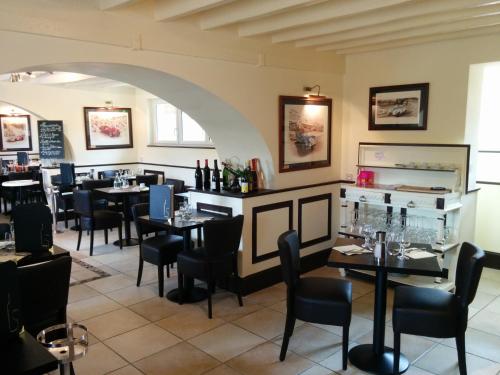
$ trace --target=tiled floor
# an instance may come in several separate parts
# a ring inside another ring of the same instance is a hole
[[[363,374],[352,366],[345,372],[341,370],[341,328],[298,322],[290,344],[286,361],[281,363],[278,359],[286,309],[284,284],[279,284],[245,297],[243,307],[239,307],[234,295],[219,290],[214,298],[214,319],[208,320],[206,303],[178,305],[158,296],[156,268],[145,265],[142,287],[135,287],[138,247],[125,248],[121,251],[112,245],[103,245],[103,236],[96,236],[94,257],[88,258],[88,237],[84,236],[81,252],[72,252],[73,255],[108,272],[112,276],[70,287],[69,318],[87,325],[91,335],[88,356],[75,362],[76,374],[81,375],[117,374],[124,375],[148,374],[153,375],[201,374],[212,375],[281,375]],[[471,308],[471,317],[467,334],[467,357],[469,374],[500,374],[500,271],[486,269],[476,298]],[[421,337],[403,336],[402,350],[413,363],[407,375],[458,374],[456,353],[454,340],[443,340]],[[372,337],[373,284],[353,279],[353,315],[350,333],[351,345],[370,342]],[[73,251],[76,245],[76,232],[66,231],[56,236],[56,243]],[[310,273],[323,276],[340,277],[338,271],[324,267]],[[166,291],[177,286],[175,269],[165,284]],[[392,333],[389,312],[385,340],[392,346]],[[81,268],[75,267],[73,278],[83,277]],[[392,292],[388,298],[388,311],[391,306]],[[110,240],[114,239],[117,233],[112,233]]]

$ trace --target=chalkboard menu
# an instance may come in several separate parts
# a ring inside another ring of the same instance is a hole
[[[59,120],[38,120],[39,151],[40,159],[64,159],[65,155],[64,150],[64,143],[63,122]]]

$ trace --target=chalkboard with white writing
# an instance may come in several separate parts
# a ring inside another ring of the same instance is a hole
[[[63,122],[59,120],[38,120],[39,151],[40,159],[64,159],[65,155],[64,150],[64,143]]]

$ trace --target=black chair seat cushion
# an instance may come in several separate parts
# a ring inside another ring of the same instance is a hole
[[[294,303],[295,315],[300,320],[322,324],[336,325],[343,326],[350,323],[351,315],[352,289],[352,285],[349,281],[331,278],[311,277],[306,277],[300,279],[295,291],[295,299]]]
[[[141,252],[143,260],[158,265],[171,263],[176,261],[177,255],[183,248],[183,239],[181,236],[173,235],[160,235],[149,238],[143,240],[141,246]]]
[[[395,332],[441,338],[454,337],[456,334],[458,322],[458,311],[457,300],[454,294],[442,290],[430,288],[418,288],[410,286],[400,286],[395,289],[393,315],[393,326]]]
[[[108,207],[108,200],[106,199],[95,199],[93,202],[93,206],[94,210],[106,210]]]
[[[217,258],[211,258],[208,261],[206,257],[206,250],[202,247],[194,249],[180,252],[177,257],[178,270],[181,270],[182,274],[196,278],[204,279],[207,274],[207,264],[211,269],[213,277],[217,278],[218,275],[229,275],[232,271],[232,265],[231,261],[232,255],[231,253],[225,255]]]
[[[94,213],[93,225],[93,229],[97,230],[104,229],[108,229],[112,227],[117,227],[121,226],[122,217],[120,213],[114,211],[108,210],[95,210]],[[92,230],[92,218],[86,216],[82,216],[81,221],[82,229],[87,230]]]

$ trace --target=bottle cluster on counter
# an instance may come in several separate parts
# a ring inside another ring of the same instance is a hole
[[[233,166],[231,162],[227,160],[222,163],[223,167],[222,176],[222,187],[221,184],[221,172],[219,169],[217,160],[214,160],[214,167],[212,172],[208,164],[208,159],[205,159],[205,166],[201,170],[200,160],[197,160],[197,166],[195,172],[195,181],[196,189],[203,190],[210,190],[220,192],[222,190],[238,193],[248,193],[262,188],[263,184],[262,174],[259,170],[259,162],[257,157],[246,162],[245,167],[241,168],[237,165]]]

